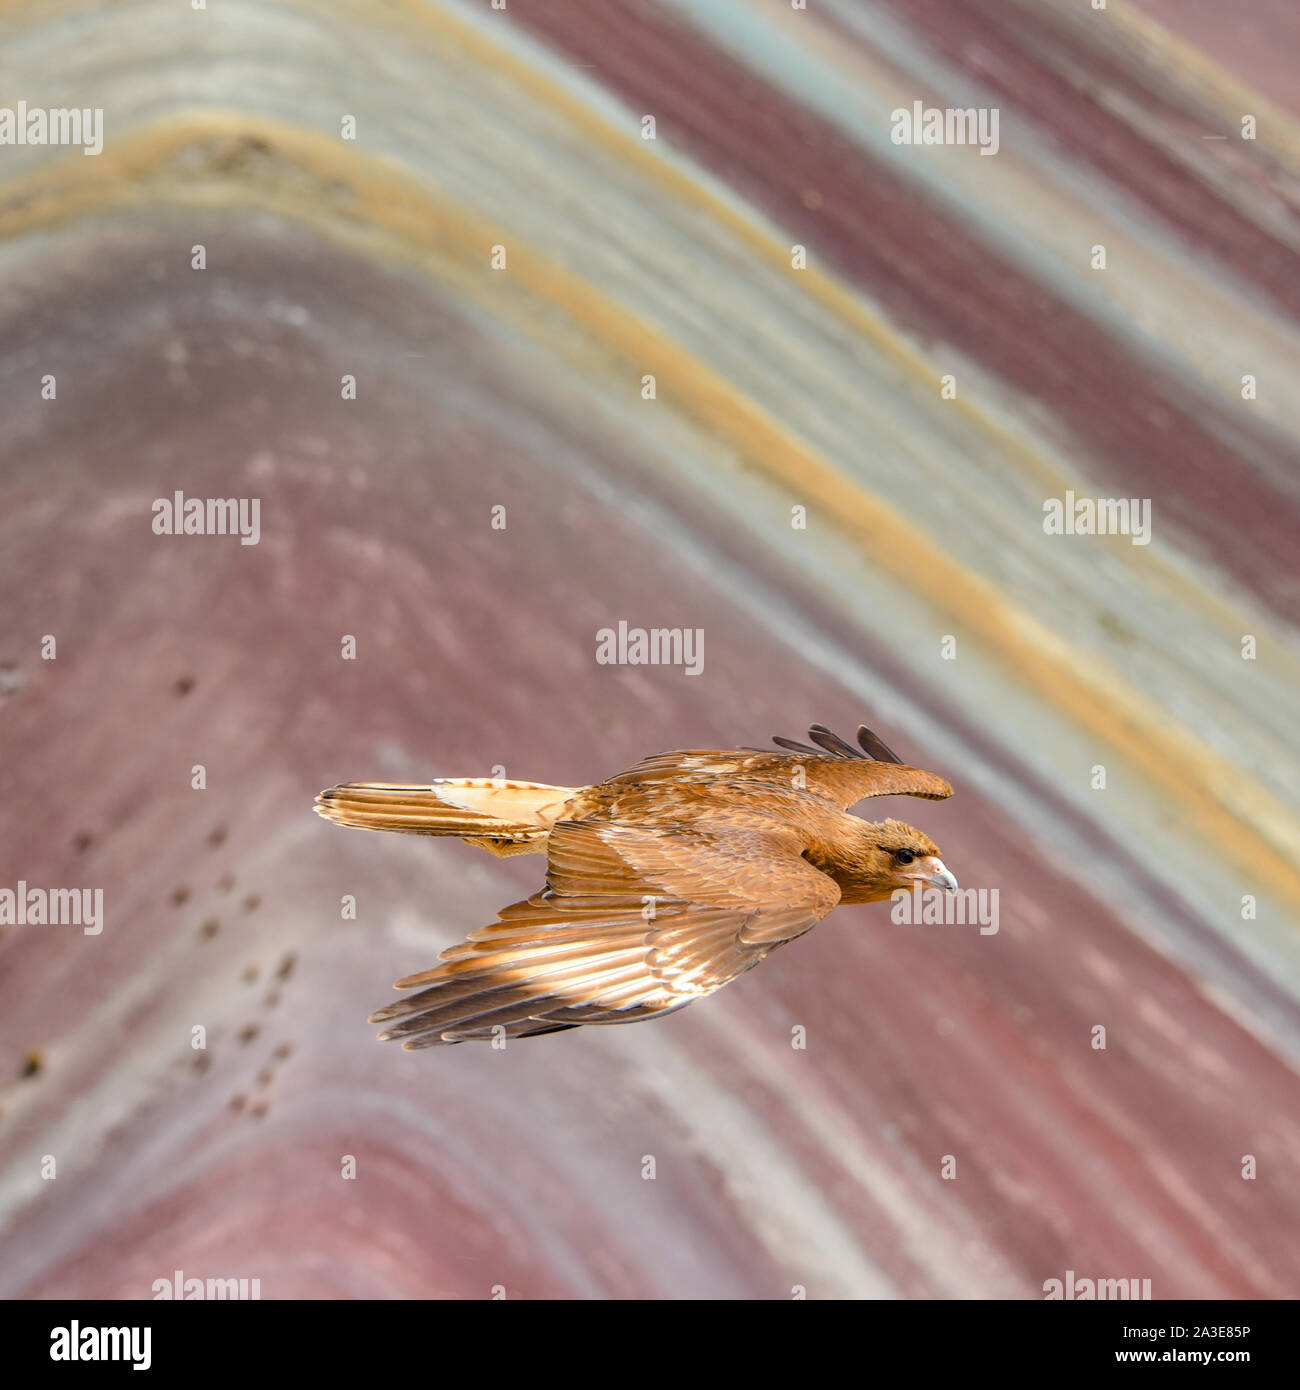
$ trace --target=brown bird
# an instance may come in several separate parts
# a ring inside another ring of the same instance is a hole
[[[930,885],[955,894],[958,884],[927,835],[894,819],[870,823],[845,812],[864,798],[899,794],[938,800],[953,794],[943,778],[906,765],[866,727],[858,728],[859,749],[816,724],[809,735],[816,748],[775,737],[780,754],[755,749],[674,751],[652,755],[603,783],[577,788],[495,779],[441,779],[419,786],[351,782],[320,793],[314,809],[335,824],[412,834],[455,836],[498,855],[546,853],[546,887],[443,953],[436,968],[398,980],[395,987],[419,991],[372,1014],[371,1022],[387,1024],[380,1040],[401,1039],[407,1050],[477,1039],[535,1036],[593,1023],[625,1023],[665,1015],[715,991],[812,927],[837,905],[887,900],[898,890]]]

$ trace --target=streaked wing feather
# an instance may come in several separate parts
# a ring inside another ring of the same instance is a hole
[[[868,756],[881,761],[900,764],[904,761],[871,730],[864,725],[860,725],[857,731],[857,735],[859,743]]]
[[[674,1010],[718,988],[757,963],[769,950],[809,929],[839,901],[836,884],[800,857],[804,845],[793,832],[764,825],[711,833],[684,826],[644,827],[598,821],[570,821],[557,824],[550,837],[546,889],[502,911],[498,920],[442,954],[439,966],[398,982],[419,991],[376,1012],[371,1021],[388,1024],[381,1036],[417,1048],[474,1037],[524,1036],[582,1023],[628,1022]]]
[[[875,760],[830,734],[824,740],[831,747],[851,750],[843,753],[804,747],[791,740],[775,739],[785,752],[693,749],[661,753],[646,758],[607,781],[609,786],[660,784],[734,787],[739,792],[763,791],[764,787],[787,793],[794,785],[833,803],[837,810],[844,810],[869,797],[901,794],[939,801],[953,795],[950,783],[935,774],[902,764],[891,754],[891,760]],[[879,752],[891,753],[884,743],[878,743]]]

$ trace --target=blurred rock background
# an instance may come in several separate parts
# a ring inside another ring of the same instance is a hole
[[[0,927],[0,1296],[144,1298],[171,1276],[258,1278],[266,1297],[791,1297],[1038,1297],[1051,1277],[1149,1277],[1155,1297],[1300,1296],[1300,902],[1297,381],[1297,88],[1293,5],[1047,0],[660,0],[335,3],[51,0],[0,5],[0,104],[103,109],[103,151],[0,145],[0,887],[102,887],[105,927]],[[819,720],[849,732],[861,720],[959,789],[951,803],[886,806],[932,833],[963,886],[1000,891],[1000,930],[894,924],[886,907],[850,908],[704,1005],[652,1024],[412,1055],[376,1044],[366,1018],[401,977],[538,885],[539,859],[494,860],[461,845],[338,831],[311,815],[313,793],[339,780],[492,774],[579,785],[663,748],[760,744]],[[891,110],[918,102],[999,109],[999,151],[892,144]],[[703,629],[705,670],[598,665],[596,630],[619,623]],[[174,495],[260,499],[260,541],[154,535],[152,502]],[[1150,500],[1152,541],[1044,534],[1043,503],[1067,494]]]

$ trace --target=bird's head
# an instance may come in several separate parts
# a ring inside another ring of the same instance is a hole
[[[851,884],[843,888],[843,902],[871,902],[887,900],[894,892],[928,886],[952,893],[958,892],[958,881],[943,863],[937,845],[922,832],[904,823],[892,819],[877,823],[865,823],[862,827],[862,839]]]

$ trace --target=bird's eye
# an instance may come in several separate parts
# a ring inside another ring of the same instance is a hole
[[[912,850],[904,848],[896,851],[895,857],[899,863],[904,865],[911,864],[914,860],[916,856]]]

